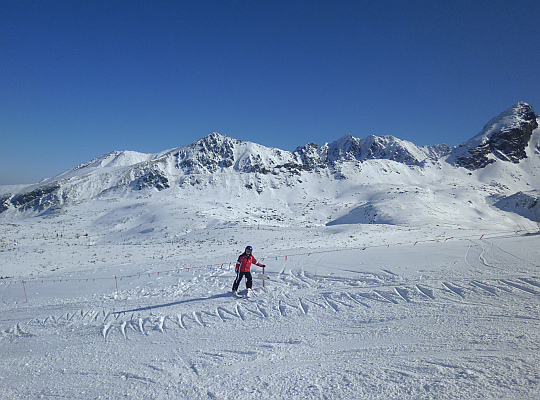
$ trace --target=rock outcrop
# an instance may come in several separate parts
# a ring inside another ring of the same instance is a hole
[[[483,168],[497,160],[501,160],[516,163],[527,157],[525,149],[528,145],[532,135],[533,130],[538,127],[535,112],[531,106],[523,102],[520,102],[499,115],[486,124],[481,132],[473,138],[457,147],[454,151],[450,160],[454,165],[466,168],[472,170]]]

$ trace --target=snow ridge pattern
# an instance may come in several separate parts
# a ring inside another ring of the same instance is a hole
[[[28,303],[14,303],[22,288],[14,284],[1,284],[0,348],[5,361],[0,368],[5,399],[70,396],[83,399],[126,396],[134,399],[213,398],[253,398],[303,399],[340,398],[465,399],[480,395],[486,398],[510,398],[535,399],[539,392],[540,277],[534,259],[538,257],[538,236],[435,243],[384,250],[350,250],[339,253],[292,257],[278,261],[265,260],[270,270],[267,288],[257,282],[251,299],[239,299],[228,293],[234,274],[233,268],[211,268],[158,277],[124,279],[118,292],[104,288],[96,294],[89,291],[88,279],[65,283],[25,285],[31,296]],[[515,253],[517,247],[528,251],[528,259]],[[71,301],[57,297],[73,291]]]

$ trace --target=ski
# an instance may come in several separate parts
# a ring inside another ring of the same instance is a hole
[[[235,297],[241,299],[248,299],[252,297],[253,295],[253,291],[249,290],[250,291],[246,290],[247,291],[237,292],[229,292]]]

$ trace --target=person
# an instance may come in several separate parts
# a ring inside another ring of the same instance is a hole
[[[246,286],[248,297],[252,289],[252,277],[250,269],[252,264],[254,264],[264,269],[265,265],[260,263],[253,257],[252,252],[252,247],[248,245],[245,249],[244,253],[240,255],[236,264],[235,270],[237,275],[232,288],[232,293],[236,295],[239,285],[243,277],[247,278],[246,279]]]

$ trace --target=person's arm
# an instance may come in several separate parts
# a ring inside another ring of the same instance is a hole
[[[242,256],[240,256],[237,261],[236,264],[235,271],[238,271],[239,267],[240,269],[241,263]]]

